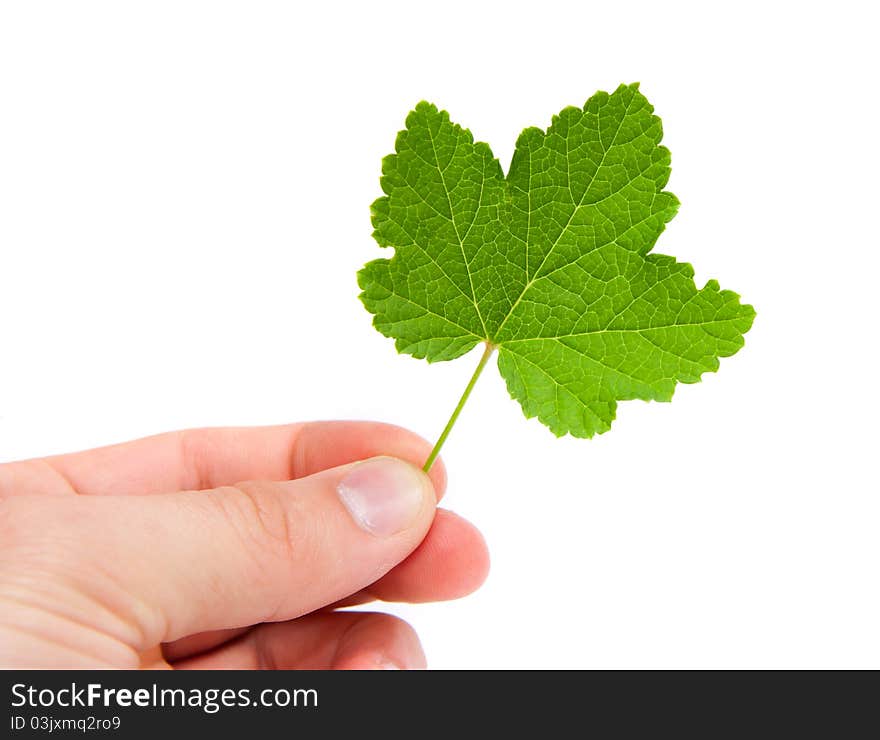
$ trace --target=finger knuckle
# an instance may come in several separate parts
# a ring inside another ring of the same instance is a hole
[[[217,499],[222,513],[247,552],[256,559],[261,567],[277,567],[279,563],[293,563],[297,548],[294,540],[289,504],[282,500],[277,484],[270,482],[244,482],[220,490]]]

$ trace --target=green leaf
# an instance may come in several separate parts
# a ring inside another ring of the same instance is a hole
[[[735,354],[752,323],[755,311],[713,280],[698,290],[690,265],[650,251],[680,204],[665,188],[670,173],[670,152],[661,145],[662,125],[636,84],[592,96],[582,108],[566,107],[545,131],[529,127],[519,136],[507,178],[486,144],[474,142],[470,132],[451,122],[447,113],[424,101],[410,113],[396,143],[396,152],[383,160],[381,184],[384,195],[372,205],[374,237],[381,246],[395,248],[394,257],[370,262],[358,273],[362,299],[380,332],[395,339],[398,350],[429,361],[453,360],[483,341],[488,347],[478,371],[497,347],[499,370],[527,417],[537,417],[555,433],[586,437],[609,430],[619,400],[671,400],[676,383],[696,383],[704,372],[718,370],[719,358]],[[467,393],[446,428],[441,443],[460,411]]]

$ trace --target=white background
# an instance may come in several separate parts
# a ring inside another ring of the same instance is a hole
[[[416,625],[433,667],[880,667],[880,486],[877,479],[878,199],[880,194],[876,30],[865,3],[568,3],[383,3],[155,2],[3,2],[0,16],[0,460],[74,450],[181,427],[273,423],[316,418],[370,418],[396,422],[434,439],[444,424],[479,356],[433,366],[396,353],[358,302],[355,270],[381,253],[370,237],[369,204],[379,194],[378,169],[409,109],[423,97],[435,102],[492,147],[506,169],[517,133],[600,90],[637,79],[662,118],[674,165],[669,187],[684,204],[656,248],[694,264],[699,285],[712,276],[756,306],[758,317],[742,351],[699,385],[679,387],[673,404],[622,403],[613,431],[594,440],[556,439],[536,421],[526,421],[493,368],[485,373],[445,450],[451,485],[446,503],[481,526],[493,554],[492,574],[482,591],[457,603],[387,607]]]

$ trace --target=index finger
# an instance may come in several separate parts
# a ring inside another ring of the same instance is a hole
[[[205,490],[249,480],[292,480],[355,461],[383,455],[397,457],[420,467],[428,456],[431,446],[427,441],[410,431],[394,425],[362,421],[324,421],[261,427],[207,428],[165,433],[125,443],[81,452],[0,465],[0,498],[21,494],[74,493],[88,495],[143,495],[184,490]],[[442,462],[438,460],[431,469],[430,476],[439,497],[445,491],[446,475]]]

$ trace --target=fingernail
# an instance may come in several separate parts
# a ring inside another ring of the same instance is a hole
[[[381,457],[358,463],[340,481],[337,488],[340,498],[358,526],[378,537],[389,537],[411,526],[421,509],[425,495],[427,476],[411,465],[390,457]]]
[[[393,661],[389,659],[385,658],[380,658],[376,660],[374,670],[402,670],[402,667]]]

